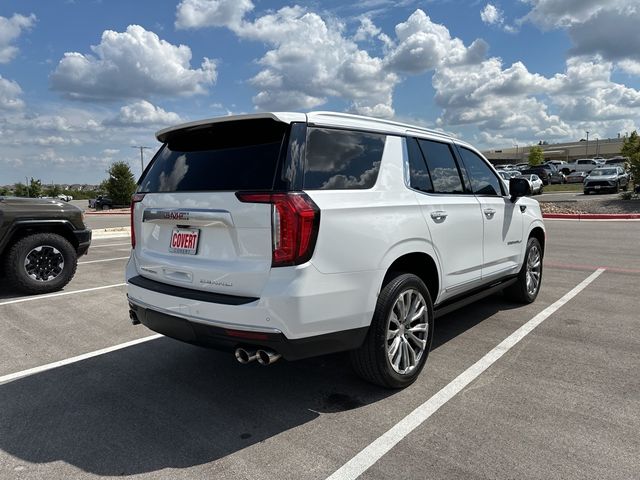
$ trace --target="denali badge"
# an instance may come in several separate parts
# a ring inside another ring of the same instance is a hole
[[[233,283],[228,282],[220,281],[205,279],[201,279],[200,282],[201,284],[205,284],[209,285],[227,287],[232,287]]]

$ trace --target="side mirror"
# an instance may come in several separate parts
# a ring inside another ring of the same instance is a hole
[[[511,201],[514,202],[518,199],[517,198],[531,194],[531,187],[528,179],[515,177],[510,179],[509,184],[509,192],[511,196]]]

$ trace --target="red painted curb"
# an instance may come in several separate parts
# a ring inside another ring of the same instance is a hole
[[[588,220],[592,219],[595,220],[599,219],[604,220],[608,219],[612,220],[619,219],[640,219],[640,214],[567,214],[555,213],[545,214],[543,212],[543,218],[556,219],[581,219]]]

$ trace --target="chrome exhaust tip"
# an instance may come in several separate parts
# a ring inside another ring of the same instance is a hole
[[[262,365],[269,365],[274,363],[281,358],[281,355],[271,350],[261,350],[256,350],[257,361]]]
[[[238,362],[242,364],[247,364],[251,362],[257,358],[256,351],[249,350],[242,348],[237,348],[235,351],[235,356]]]

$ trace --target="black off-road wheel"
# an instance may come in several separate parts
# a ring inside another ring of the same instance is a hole
[[[543,252],[540,243],[537,238],[531,237],[528,241],[526,250],[524,263],[520,271],[516,282],[504,290],[505,295],[510,299],[520,303],[532,303],[536,298],[540,289],[542,280],[543,262]]]
[[[62,236],[52,233],[40,233],[23,237],[11,246],[5,256],[4,267],[10,285],[27,294],[39,294],[48,293],[59,290],[66,286],[73,277],[77,267],[77,254],[72,244]]]
[[[431,347],[433,332],[433,305],[428,289],[420,278],[412,274],[398,274],[384,286],[379,296],[369,331],[363,345],[358,349],[351,352],[351,362],[356,373],[367,381],[388,388],[403,388],[412,384],[417,378],[424,366]]]

